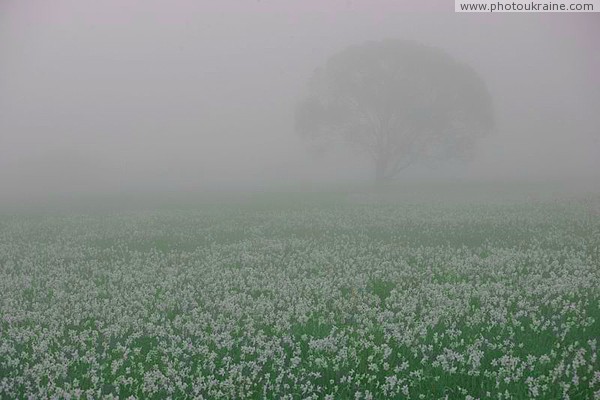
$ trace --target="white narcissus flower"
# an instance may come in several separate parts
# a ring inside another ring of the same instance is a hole
[[[530,397],[550,398],[582,390],[592,398],[600,389],[595,328],[599,299],[600,275],[595,258],[600,239],[600,223],[567,204],[531,208],[525,204],[485,204],[475,207],[436,205],[383,204],[366,207],[352,205],[298,210],[232,211],[228,207],[198,212],[163,212],[135,215],[42,218],[38,220],[0,217],[0,398],[140,398],[151,396],[166,398],[288,398],[299,392],[306,398],[427,397],[424,390],[442,398],[486,392],[486,397],[518,397],[514,387],[524,387]]]

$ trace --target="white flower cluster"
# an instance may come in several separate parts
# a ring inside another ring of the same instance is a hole
[[[0,217],[0,398],[176,398],[221,399],[244,398],[311,399],[445,399],[600,398],[600,362],[597,355],[600,336],[600,216],[588,213],[575,202],[539,204],[404,205],[390,204],[263,207],[206,206],[202,211],[144,213],[112,216]]]

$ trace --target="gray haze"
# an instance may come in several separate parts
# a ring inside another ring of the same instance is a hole
[[[438,2],[275,0],[222,1],[88,0],[21,1],[3,0],[0,4],[0,198],[40,197],[53,193],[89,193],[146,190],[197,191],[213,187],[234,187],[368,181],[372,171],[366,160],[339,151],[319,160],[312,157],[294,131],[294,107],[306,91],[306,84],[314,69],[347,46],[386,38],[411,39],[443,49],[473,67],[484,78],[494,100],[496,130],[480,142],[476,158],[469,164],[453,164],[440,169],[414,165],[401,175],[406,180],[437,180],[441,179],[542,181],[546,180],[600,182],[600,14],[454,14],[452,0]]]

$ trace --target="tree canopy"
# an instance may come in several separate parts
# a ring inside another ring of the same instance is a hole
[[[491,98],[482,78],[470,67],[460,62],[441,50],[410,41],[384,40],[351,47],[331,57],[324,67],[316,69],[308,84],[308,94],[298,105],[296,111],[296,130],[313,144],[345,143],[359,149],[371,158],[375,169],[375,178],[380,181],[391,179],[408,166],[420,161],[459,158],[465,158],[472,154],[476,140],[493,128],[493,112]]]

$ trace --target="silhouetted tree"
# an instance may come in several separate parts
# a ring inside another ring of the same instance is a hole
[[[475,140],[494,126],[491,99],[483,81],[472,68],[455,60],[443,51],[411,41],[385,40],[351,47],[331,57],[325,66],[316,70],[309,82],[308,95],[296,108],[296,130],[314,144],[322,146],[341,142],[350,144],[365,152],[373,160],[376,180],[383,181],[395,177],[401,170],[418,161],[440,159],[463,158],[471,154]]]

